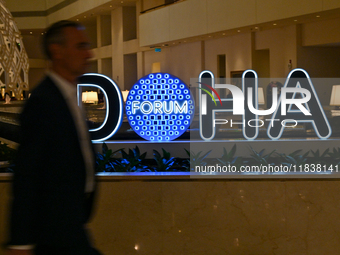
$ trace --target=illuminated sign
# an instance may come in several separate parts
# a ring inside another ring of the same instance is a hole
[[[125,108],[127,117],[130,125],[137,134],[147,140],[154,141],[170,141],[179,137],[187,130],[192,120],[194,113],[194,102],[189,89],[179,78],[166,73],[153,73],[142,78],[134,84],[128,95]]]
[[[295,69],[289,73],[285,84],[281,91],[281,97],[277,102],[277,90],[273,87],[273,103],[271,108],[267,110],[258,110],[258,78],[256,72],[252,70],[245,71],[242,76],[242,90],[235,86],[230,84],[215,84],[214,75],[209,71],[203,71],[199,77],[199,105],[200,135],[203,140],[209,141],[215,137],[215,128],[216,124],[225,124],[230,122],[231,126],[234,124],[239,124],[243,125],[243,134],[246,139],[251,140],[257,138],[258,134],[258,128],[264,125],[264,120],[258,119],[258,115],[264,115],[273,114],[271,119],[264,119],[270,123],[267,132],[268,136],[274,140],[280,138],[285,127],[293,127],[300,123],[311,123],[320,139],[327,139],[331,134],[331,129],[308,73],[302,69]],[[216,119],[214,114],[219,112],[231,112],[235,115],[242,115],[242,122],[223,119]],[[232,98],[220,98],[215,88],[231,90]],[[215,96],[218,96],[219,104],[215,101]],[[210,96],[211,100],[207,100]],[[289,125],[286,123],[294,123]]]
[[[295,126],[299,123],[311,123],[319,139],[327,139],[331,134],[331,129],[308,73],[302,69],[295,69],[290,72],[281,91],[281,97],[277,100],[277,88],[272,89],[272,104],[270,109],[260,110],[258,106],[258,78],[256,72],[252,70],[245,71],[242,76],[242,89],[230,84],[215,84],[214,74],[209,71],[203,71],[199,77],[199,127],[201,139],[208,141],[215,137],[216,124],[242,125],[243,135],[248,140],[257,139],[259,128],[268,125],[267,132],[268,137],[275,140],[280,138],[285,128]],[[128,95],[125,108],[128,121],[133,130],[144,139],[157,142],[164,142],[174,140],[183,134],[189,127],[194,115],[194,101],[188,87],[178,78],[166,73],[153,73],[142,78],[134,84]],[[98,74],[86,74],[81,77],[78,86],[94,87],[102,91],[106,102],[106,114],[103,122],[100,127],[90,130],[93,141],[103,141],[114,135],[120,127],[123,119],[123,100],[120,90],[116,83],[106,76]],[[228,119],[215,118],[215,114],[220,112],[229,112],[236,116],[241,116],[241,119]],[[221,98],[215,89],[228,89],[231,93],[231,97]],[[260,118],[257,116],[263,116],[271,114],[270,118]]]
[[[91,136],[93,141],[103,141],[109,138],[115,134],[119,129],[121,125],[123,118],[123,99],[119,88],[115,82],[109,78],[103,75],[99,74],[90,74],[92,73],[83,75],[79,78],[78,89],[78,104],[80,100],[81,102],[79,93],[80,93],[79,87],[85,86],[88,87],[94,87],[99,89],[103,92],[106,104],[106,113],[104,121],[101,126],[95,129],[90,129]]]

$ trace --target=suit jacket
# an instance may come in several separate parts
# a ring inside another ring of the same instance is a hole
[[[84,224],[88,220],[92,206],[93,194],[85,194],[85,165],[78,138],[75,124],[66,102],[59,90],[50,78],[46,77],[33,92],[24,109],[21,118],[22,135],[14,172],[13,189],[13,199],[10,228],[10,245],[24,245],[29,244],[63,246],[88,244]]]

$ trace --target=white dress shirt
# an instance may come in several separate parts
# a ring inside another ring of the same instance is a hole
[[[93,167],[94,165],[94,161],[90,144],[90,138],[88,129],[83,112],[81,107],[78,106],[77,93],[77,87],[66,80],[53,71],[49,71],[48,75],[54,82],[61,92],[68,106],[76,126],[78,137],[83,155],[86,169],[86,179],[85,192],[88,193],[94,191],[94,171]]]

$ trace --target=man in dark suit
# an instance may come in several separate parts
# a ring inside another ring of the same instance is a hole
[[[66,21],[61,21],[54,24],[49,28],[44,36],[44,50],[51,63],[50,69],[46,76],[33,92],[25,107],[21,116],[22,135],[17,157],[13,183],[13,199],[10,224],[10,239],[7,252],[11,255],[27,254],[46,255],[92,255],[100,253],[91,246],[85,225],[89,218],[94,196],[94,156],[88,130],[80,108],[77,105],[77,98],[76,93],[78,77],[86,71],[91,54],[88,39],[82,26],[76,22]]]

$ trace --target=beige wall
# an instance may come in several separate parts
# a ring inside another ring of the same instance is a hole
[[[188,85],[190,82],[190,78],[197,78],[201,70],[201,42],[195,42],[193,43],[184,43],[180,45],[166,48],[162,48],[162,52],[149,51],[145,52],[144,55],[145,75],[152,72],[152,64],[155,62],[161,62],[161,72],[164,72],[172,74],[178,77],[184,81]]]
[[[91,45],[91,47],[96,48],[98,47],[97,41],[97,37],[101,35],[97,33],[97,24],[96,19],[91,22],[85,22],[84,25],[86,28],[86,33],[90,41]]]
[[[303,37],[301,36],[298,41],[297,54],[297,62],[298,66],[303,67],[309,74],[313,78],[321,78],[340,77],[340,64],[339,60],[340,50],[340,46],[330,47],[319,47],[311,46],[307,47],[302,45],[302,41]],[[329,105],[332,87],[332,85],[337,85],[329,79],[325,80],[323,79],[320,83],[315,84],[315,88],[320,100],[322,105]],[[303,28],[299,27],[297,28],[300,30]]]
[[[339,8],[340,6],[340,2],[337,0],[323,0],[323,7],[325,10]]]
[[[18,26],[18,27],[20,30],[25,29],[44,29],[49,25],[47,17],[43,16],[39,16],[35,17],[28,17],[30,18],[24,17],[17,17],[14,19]]]
[[[53,7],[63,2],[71,2],[67,0],[28,0],[30,1],[24,0],[6,0],[6,4],[10,11],[20,12],[21,11],[44,11]]]
[[[123,23],[123,8],[119,8],[112,11],[111,14],[112,39],[112,73],[113,79],[117,84],[120,88],[122,90],[124,90],[124,66],[123,43],[123,29],[122,31]]]
[[[298,47],[298,66],[303,68],[309,73],[311,77],[320,78],[340,77],[340,64],[339,60],[340,52],[340,47]]]
[[[26,52],[30,59],[43,59],[44,57],[44,55],[42,49],[42,35],[40,34],[35,34],[33,35],[23,35],[23,41]]]
[[[224,54],[226,55],[226,73],[227,77],[230,77],[230,72],[244,70],[252,68],[251,53],[251,34],[249,33],[247,34],[243,34],[222,38],[218,39],[208,40],[205,43],[205,65],[206,69],[212,71],[217,77],[217,55]]]
[[[94,1],[82,0],[78,0],[73,3],[69,5],[68,5],[64,8],[53,13],[48,16],[48,23],[50,24],[63,19],[68,19],[75,16],[79,14],[90,10],[96,7],[106,3],[110,1],[108,0],[98,0]]]
[[[47,9],[48,9],[57,5],[58,4],[59,4],[65,1],[66,0],[45,0]]]
[[[269,49],[270,53],[270,78],[286,78],[289,72],[288,66],[289,60],[292,60],[293,68],[297,68],[296,59],[296,49],[297,45],[296,32],[296,26],[288,26],[288,27],[256,32],[255,41],[255,50]]]
[[[204,34],[257,24],[314,13],[321,12],[330,9],[340,7],[340,2],[323,0],[292,0],[282,1],[260,0],[223,1],[219,0],[187,0],[174,5],[147,13],[140,16],[141,45],[143,46],[155,44],[178,39],[179,38],[197,36]]]
[[[236,1],[204,0],[206,6],[206,10],[202,13],[196,13],[197,17],[206,16],[207,28],[209,32],[215,32],[225,30],[228,26],[228,28],[232,28],[246,26],[250,24],[257,24],[256,13],[256,8],[257,0],[240,0]],[[191,4],[195,4],[195,1],[191,1]],[[178,22],[182,22],[179,19]]]
[[[123,10],[123,41],[127,41],[132,40],[137,38],[136,21],[136,8],[134,7],[124,7]]]
[[[137,75],[137,54],[127,54],[125,55],[124,56],[124,90],[130,90],[132,87],[136,82],[138,80]]]
[[[38,84],[42,79],[44,76],[46,72],[46,69],[44,68],[30,68],[29,73],[29,79],[30,91],[32,91]]]
[[[102,65],[101,70],[98,70],[98,72],[111,78],[112,78],[112,58],[105,58],[103,59],[102,60]]]
[[[162,8],[156,11],[150,12],[152,13],[152,17],[147,13],[139,16],[139,29],[140,45],[145,46],[159,43],[169,41],[171,40],[169,33],[170,25],[169,21],[170,19],[170,15],[168,10],[169,6],[165,8]],[[148,24],[152,24],[151,26]]]
[[[46,0],[32,0],[28,1],[22,0],[6,0],[6,5],[10,12],[32,11],[42,11],[46,10]]]
[[[147,10],[164,4],[166,2],[163,0],[141,0],[142,4],[142,11],[145,10]]]
[[[103,46],[111,45],[112,41],[111,30],[112,32],[111,25],[111,15],[104,15],[100,17],[100,26],[98,30],[99,30],[97,33],[98,39],[100,38],[100,45],[98,41],[98,45]],[[99,31],[101,32],[99,33],[98,33]]]
[[[340,45],[340,19],[331,19],[322,21],[303,24],[302,29],[302,46],[306,46],[330,45],[335,44]]]
[[[260,73],[268,73],[271,78],[285,78],[289,72],[288,63],[292,59],[293,68],[298,67],[304,68],[314,77],[326,76],[331,77],[339,77],[339,66],[337,62],[338,48],[303,47],[325,45],[339,46],[340,38],[337,32],[340,28],[340,19],[336,19],[303,24],[300,30],[294,25],[267,30],[253,32],[254,37],[248,32],[222,38],[208,40],[204,38],[199,41],[194,42],[188,37],[229,28],[251,24],[261,21],[281,18],[285,15],[299,15],[303,13],[340,7],[340,4],[332,0],[300,0],[294,3],[295,8],[290,12],[288,7],[284,5],[282,1],[256,0],[226,1],[216,0],[188,0],[141,15],[136,21],[130,21],[134,13],[138,16],[141,5],[155,5],[156,1],[138,1],[135,8],[126,7],[113,10],[110,16],[104,16],[88,24],[88,32],[95,48],[95,60],[99,59],[97,71],[110,74],[122,89],[129,87],[132,81],[125,85],[125,77],[129,77],[129,66],[124,63],[124,54],[137,54],[137,60],[132,62],[132,68],[135,72],[135,62],[137,62],[137,77],[139,78],[151,72],[152,63],[161,62],[161,71],[171,73],[183,79],[188,85],[191,78],[196,78],[203,69],[209,69],[217,75],[217,55],[226,54],[226,75],[230,76],[230,71],[243,70],[250,68],[258,69]],[[96,3],[83,0],[79,0],[71,4],[47,17],[36,17],[36,22],[40,19],[38,27],[45,27],[47,23],[62,18],[68,18],[106,2],[102,0]],[[32,36],[24,35],[24,41],[31,63],[38,63],[42,56],[40,49],[39,35]],[[157,53],[147,47],[138,47],[150,39],[149,43],[175,40],[185,38],[189,42],[174,45],[170,42],[168,47],[163,47],[161,53]],[[18,20],[28,26],[35,21],[31,18],[22,18]],[[105,71],[108,62],[100,59],[112,59],[112,72]],[[57,4],[62,0],[45,1],[48,8]],[[132,30],[137,28],[137,39],[132,40],[134,31],[130,34]],[[12,0],[8,0],[14,9],[20,7]],[[141,21],[141,30],[138,34],[138,26],[137,22]],[[44,66],[35,64],[34,68],[43,68]],[[265,59],[269,50],[269,63]],[[270,7],[271,11],[266,12]],[[45,18],[45,22],[40,21]]]
[[[312,13],[319,12],[324,10],[323,5],[323,0],[286,0],[282,1],[262,0],[256,0],[256,19],[257,23],[267,22],[273,20],[278,20],[307,14]]]

